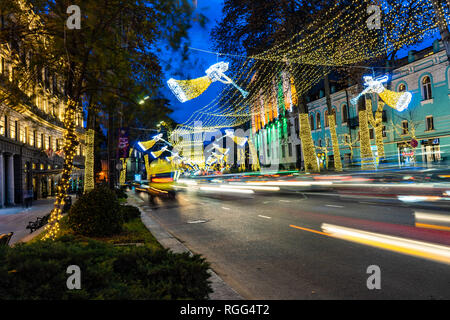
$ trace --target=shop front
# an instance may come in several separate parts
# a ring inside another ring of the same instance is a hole
[[[422,140],[421,143],[422,155],[422,159],[423,163],[428,165],[435,164],[441,161],[441,156],[440,141],[439,137],[434,139]]]

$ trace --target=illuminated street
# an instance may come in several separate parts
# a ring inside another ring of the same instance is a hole
[[[342,198],[337,194],[315,192],[301,192],[289,194],[271,193],[240,194],[219,192],[200,193],[191,187],[190,191],[179,193],[176,200],[160,199],[153,205],[148,205],[146,195],[137,193],[145,201],[141,204],[148,214],[160,223],[193,252],[203,254],[212,264],[213,269],[244,298],[255,299],[448,299],[450,295],[450,270],[449,266],[450,226],[447,219],[447,231],[415,227],[416,222],[415,213],[432,212],[449,219],[448,211],[424,209],[424,203],[410,204],[399,202],[395,204],[382,200],[351,197]],[[321,229],[324,223],[382,235],[387,235],[441,245],[447,248],[446,263],[438,262],[440,256],[429,253],[426,259],[405,254],[387,245],[382,249],[365,244],[337,238]],[[371,264],[381,268],[381,290],[369,290],[365,284],[369,276],[366,271]]]

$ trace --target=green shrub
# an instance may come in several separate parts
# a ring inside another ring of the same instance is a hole
[[[153,250],[146,247],[119,247],[93,240],[86,242],[75,241],[75,237],[66,235],[55,241],[48,240],[25,244],[20,244],[12,248],[8,247],[0,248],[0,300],[13,299],[43,299],[48,300],[85,299],[126,299],[130,300],[145,299],[206,299],[211,290],[208,282],[209,275],[207,271],[210,265],[197,255],[191,257],[187,254],[174,254],[166,250]],[[81,290],[67,290],[66,281],[69,276],[66,271],[69,265],[78,265],[81,270]]]
[[[121,232],[123,223],[122,211],[115,193],[106,187],[98,187],[81,196],[72,206],[68,214],[68,225],[75,233],[87,236],[95,236],[99,237],[106,236],[110,236]]]
[[[129,205],[122,205],[121,208],[122,214],[124,221],[124,222],[128,222],[133,219],[140,217],[140,211],[137,207]]]
[[[122,199],[127,199],[128,197],[128,195],[126,193],[126,188],[128,187],[124,186],[122,187],[113,189],[116,194],[117,198]]]

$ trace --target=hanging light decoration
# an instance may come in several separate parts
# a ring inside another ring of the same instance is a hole
[[[234,81],[224,74],[229,68],[229,63],[225,62],[219,62],[209,67],[206,71],[206,76],[190,80],[176,80],[172,78],[167,81],[169,87],[179,101],[183,103],[187,101],[195,98],[202,94],[209,87],[211,83],[217,81],[221,82],[225,84],[230,84],[239,90],[244,98],[249,94],[238,86]]]
[[[364,85],[368,87],[362,91],[359,95],[351,100],[352,104],[355,106],[360,97],[367,93],[377,93],[380,97],[385,103],[385,104],[399,112],[403,111],[408,108],[412,98],[412,94],[409,92],[395,92],[384,88],[383,84],[389,80],[389,76],[385,76],[375,79],[371,76],[364,76]]]

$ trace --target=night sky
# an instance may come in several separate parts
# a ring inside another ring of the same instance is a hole
[[[217,62],[217,56],[212,54],[205,53],[193,50],[189,50],[189,58],[187,62],[180,62],[181,52],[163,52],[158,55],[164,68],[168,68],[164,73],[163,83],[164,83],[163,95],[170,100],[171,108],[175,111],[169,116],[177,122],[181,123],[185,122],[194,111],[202,108],[212,101],[220,92],[224,85],[218,82],[213,83],[202,95],[197,98],[184,103],[180,103],[168,88],[166,82],[172,77],[179,80],[183,79],[200,77],[205,75],[205,70],[211,65]],[[206,50],[213,51],[209,33],[221,18],[223,5],[223,0],[197,0],[197,8],[195,12],[201,13],[208,17],[209,21],[204,29],[194,22],[192,27],[189,32],[190,42],[190,46],[196,48]],[[419,50],[432,45],[433,41],[440,37],[438,31],[436,34],[420,44],[402,51],[397,55],[397,59],[406,55],[410,49]],[[226,58],[221,57],[218,61],[226,61]]]
[[[165,71],[163,82],[165,85],[163,92],[164,96],[171,101],[171,108],[175,111],[169,116],[179,123],[185,122],[192,113],[206,105],[217,96],[220,92],[224,85],[220,83],[216,82],[211,85],[206,92],[197,98],[183,103],[179,102],[167,86],[167,80],[173,77],[174,79],[181,80],[189,77],[194,78],[205,76],[205,70],[211,65],[217,62],[217,56],[212,54],[205,53],[193,50],[189,50],[189,61],[181,64],[180,61],[171,62],[170,69]],[[195,48],[212,51],[212,46],[209,33],[221,17],[223,4],[223,0],[197,0],[197,8],[193,15],[198,12],[208,17],[209,21],[203,29],[198,23],[194,23],[189,32],[190,42],[190,46]],[[181,52],[173,52],[172,54],[181,56]],[[223,59],[218,60],[223,62]]]

